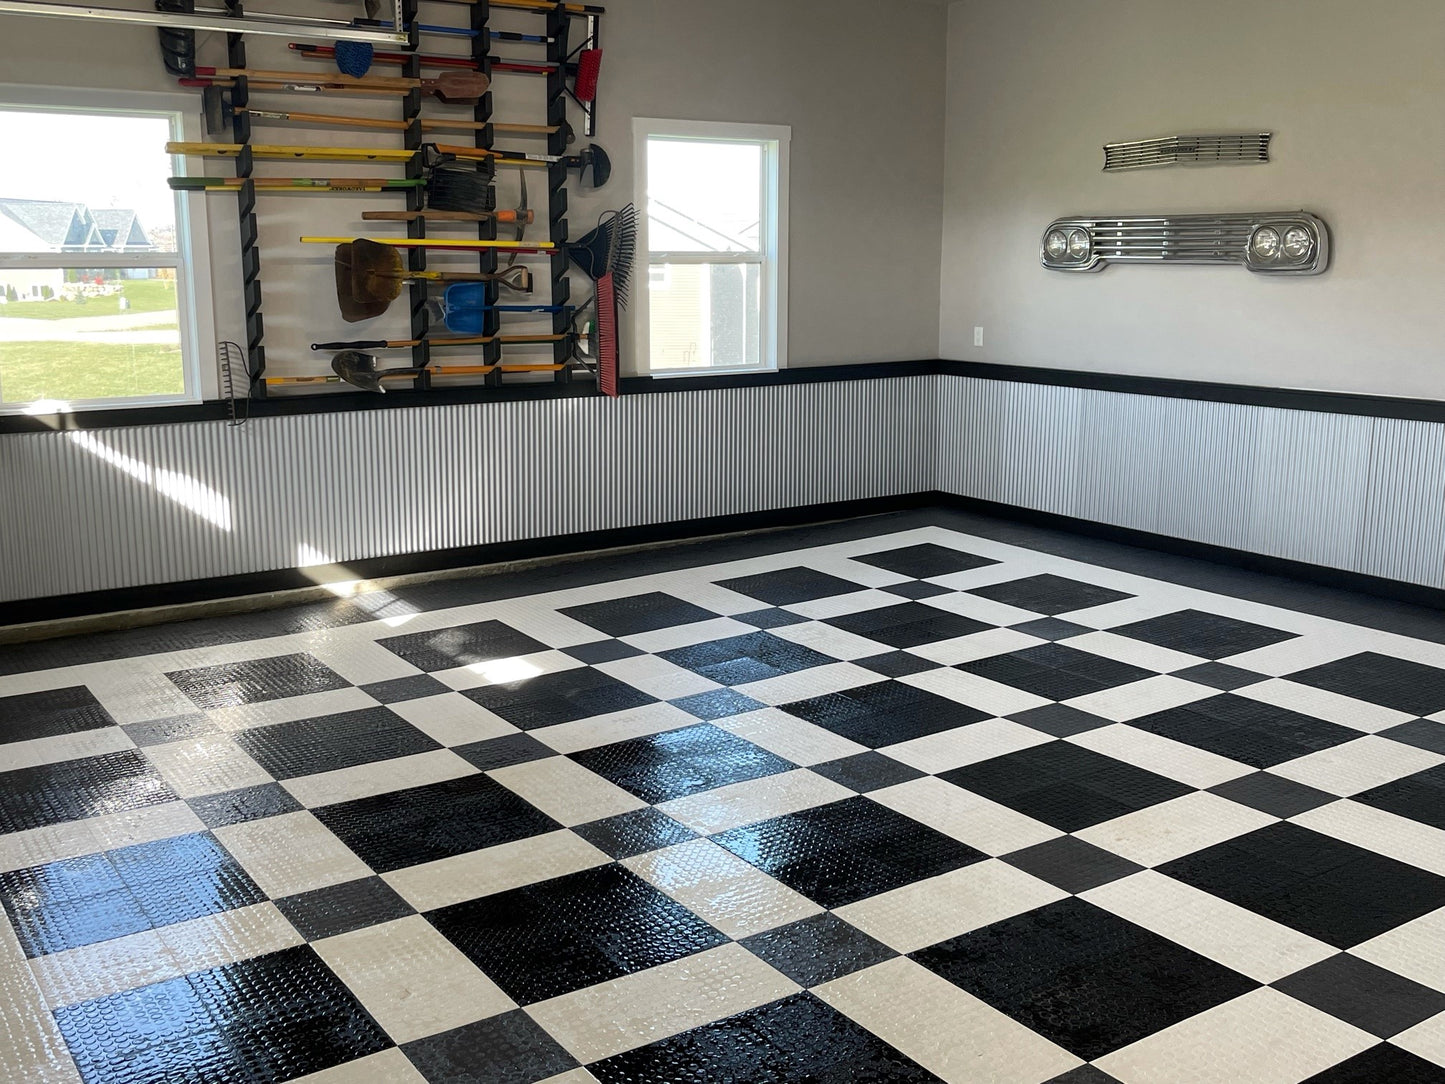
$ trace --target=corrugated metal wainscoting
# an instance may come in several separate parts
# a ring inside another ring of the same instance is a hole
[[[259,418],[237,431],[212,422],[0,437],[0,601],[170,582],[931,490],[934,465],[933,376],[922,376],[601,398],[581,398]]]
[[[948,492],[1128,528],[1435,587],[1445,587],[1445,424],[1208,402],[946,375],[937,377],[938,453],[937,488]]]

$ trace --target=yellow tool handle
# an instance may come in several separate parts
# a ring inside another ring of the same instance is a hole
[[[398,149],[251,144],[252,155],[257,159],[276,160],[304,159],[309,160],[376,161],[406,163],[418,152]],[[246,145],[199,142],[168,142],[165,147],[168,154],[222,158],[238,157]]]
[[[543,249],[550,250],[556,247],[552,242],[537,241],[519,245],[515,242],[486,240],[423,239],[397,239],[301,236],[300,241],[304,243],[336,245],[353,243],[358,240],[368,240],[374,243],[398,247],[454,248],[461,250],[470,250],[490,248],[504,249]]]

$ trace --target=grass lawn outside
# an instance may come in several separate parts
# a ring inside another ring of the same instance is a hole
[[[119,300],[123,295],[130,303],[129,313],[157,312],[176,309],[178,304],[176,286],[174,280],[150,279],[146,280],[124,280],[120,293],[90,299],[83,303],[56,299],[46,301],[12,302],[0,306],[0,318],[51,320],[79,317],[120,316]]]
[[[0,399],[11,404],[43,399],[74,400],[152,395],[178,395],[184,392],[183,364],[179,345],[158,344],[120,344],[89,342],[21,342],[0,344]]]

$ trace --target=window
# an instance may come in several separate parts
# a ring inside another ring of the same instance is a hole
[[[0,144],[12,150],[0,159],[0,413],[50,413],[82,408],[195,402],[212,389],[202,386],[199,342],[212,340],[209,317],[198,319],[197,294],[209,305],[209,277],[192,257],[204,248],[203,197],[171,192],[166,179],[182,165],[164,151],[167,140],[186,138],[180,105],[167,95],[87,95],[74,91],[0,87]]]
[[[786,220],[790,129],[785,127],[639,119],[635,121],[637,180],[642,217],[641,243],[648,259],[647,287],[638,303],[639,369],[654,376],[770,370],[786,365]]]

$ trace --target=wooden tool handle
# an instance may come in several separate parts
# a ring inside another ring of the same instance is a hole
[[[421,121],[423,131],[447,130],[481,130],[489,126],[496,131],[512,134],[528,134],[543,135],[552,134],[560,129],[556,126],[451,120],[425,120]]]
[[[441,221],[467,222],[496,221],[500,223],[515,223],[522,221],[531,225],[535,220],[535,211],[529,210],[522,214],[514,210],[475,213],[467,212],[432,210],[420,210],[416,211],[368,211],[361,214],[364,221],[410,221],[418,219]]]
[[[370,118],[356,118],[336,115],[316,114],[303,112],[260,110],[244,107],[234,110],[238,113],[248,113],[266,119],[274,119],[351,127],[368,128],[391,130],[404,130],[410,125],[405,121],[395,121]]]
[[[198,74],[231,77],[246,77],[253,80],[332,84],[339,86],[364,87],[372,89],[388,89],[408,91],[420,87],[424,80],[395,77],[382,77],[358,78],[338,73],[328,73],[323,76],[305,73],[246,68],[221,68],[197,67]]]

